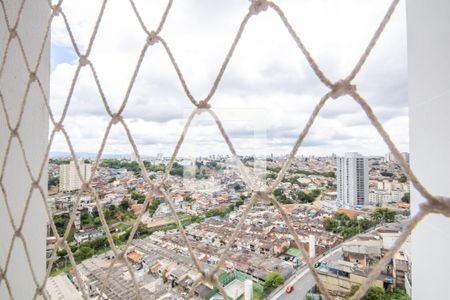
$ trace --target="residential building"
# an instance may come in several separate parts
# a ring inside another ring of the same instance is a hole
[[[368,159],[358,153],[346,153],[344,157],[340,157],[336,158],[336,163],[337,171],[336,169],[337,187],[337,201],[342,206],[347,206],[364,205],[368,204],[369,185],[368,184]]]
[[[82,182],[76,168],[75,162],[73,160],[66,164],[60,164],[60,180],[59,184],[60,188],[60,191],[69,191],[80,190]],[[83,160],[80,160],[79,163],[80,174],[83,180],[88,180],[91,175],[91,164],[87,163]]]
[[[391,162],[398,163],[396,158],[395,157],[393,153],[387,153],[384,158],[385,162]],[[401,156],[405,159],[405,161],[409,163],[409,153],[407,152],[401,152]]]
[[[317,270],[320,279],[325,287],[329,291],[332,296],[348,297],[353,286],[358,286],[363,284],[367,279],[369,273],[368,270],[359,268],[358,265],[347,261],[338,260],[322,264]],[[373,286],[383,287],[386,276],[380,274],[374,282]]]
[[[52,300],[63,299],[82,300],[83,298],[81,294],[72,283],[66,274],[63,273],[53,277],[49,277],[46,286],[46,298]]]

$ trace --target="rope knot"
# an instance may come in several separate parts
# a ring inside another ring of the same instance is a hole
[[[57,240],[56,245],[58,248],[59,249],[65,249],[65,239],[62,237],[61,237]]]
[[[88,184],[86,183],[82,183],[81,188],[80,188],[82,192],[85,192],[90,191],[90,188]]]
[[[37,79],[36,73],[34,72],[30,72],[29,76],[29,80],[32,82],[36,81]]]
[[[10,39],[13,39],[17,37],[17,32],[15,28],[12,28],[9,30],[10,34]]]
[[[147,38],[147,42],[149,45],[153,45],[157,43],[158,41],[159,43],[159,38],[156,32],[155,31],[151,31],[153,32],[150,32]]]
[[[254,15],[256,15],[263,11],[266,11],[268,7],[268,3],[267,0],[251,0],[251,4],[249,8],[250,13]]]
[[[42,285],[41,287],[37,287],[36,290],[36,294],[39,295],[44,295],[44,288]]]
[[[79,62],[82,67],[87,65],[89,62],[89,61],[86,55],[82,55],[81,57],[80,55]]]
[[[61,122],[59,122],[55,124],[54,128],[55,132],[58,132],[62,130],[63,126]]]
[[[430,200],[423,202],[419,204],[419,210],[423,211],[428,212],[432,210],[432,206],[429,201]]]
[[[11,131],[11,136],[14,137],[18,136],[18,128],[17,127],[12,130]]]
[[[119,252],[116,258],[116,260],[119,264],[122,263],[120,264],[124,264],[126,263],[125,260],[125,254],[124,252],[120,252],[120,254]]]
[[[215,285],[215,274],[210,272],[203,272],[203,281],[212,285]]]
[[[39,188],[39,183],[38,182],[34,180],[32,183],[32,188],[37,189]]]
[[[22,227],[20,227],[15,231],[14,235],[18,238],[23,238],[23,235],[21,231],[22,229]]]
[[[340,80],[333,84],[332,89],[330,96],[334,99],[336,99],[344,95],[346,95],[356,90],[356,85],[351,84],[350,81],[344,80]]]
[[[52,16],[59,16],[61,12],[61,9],[60,4],[58,4],[53,6],[52,7]]]
[[[432,196],[432,198],[427,198],[427,201],[423,202],[419,206],[422,211],[431,212],[444,215],[445,216],[450,217],[450,198],[441,196]]]
[[[197,108],[200,109],[210,109],[211,107],[211,105],[205,100],[200,101],[197,105]]]
[[[112,123],[115,124],[116,124],[122,120],[122,116],[120,114],[116,113],[114,115],[113,113],[112,119]]]
[[[164,197],[164,195],[162,191],[162,185],[165,183],[161,182],[160,185],[154,188],[153,191],[155,195],[160,197]]]

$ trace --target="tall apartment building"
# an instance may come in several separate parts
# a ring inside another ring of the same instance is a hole
[[[340,205],[344,206],[367,205],[369,200],[368,171],[368,159],[358,153],[346,153],[344,157],[336,157],[337,167],[336,175],[337,181],[337,200]]]
[[[387,153],[384,158],[384,161],[387,162],[397,162],[397,160],[394,155],[393,153]],[[409,153],[407,152],[401,152],[402,157],[409,163],[410,158],[409,157]]]
[[[72,191],[77,190],[81,188],[81,181],[78,175],[74,161],[73,160],[68,164],[60,164],[60,174],[59,183],[60,191]],[[86,164],[84,160],[80,160],[79,163],[80,172],[83,179],[86,180],[90,178],[91,174],[91,164],[87,163]]]

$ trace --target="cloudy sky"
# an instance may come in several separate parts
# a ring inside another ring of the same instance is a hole
[[[222,122],[239,154],[267,153],[284,154],[289,152],[315,105],[327,90],[315,76],[278,16],[271,9],[251,18],[247,26],[217,90],[210,103]],[[277,0],[292,25],[324,73],[333,81],[345,77],[356,63],[389,6],[391,1],[371,0]],[[209,91],[249,5],[247,0],[212,1],[208,0],[175,0],[161,34],[171,49],[192,94],[198,100],[204,99]],[[152,156],[158,153],[171,154],[188,116],[194,108],[184,92],[176,73],[162,45],[158,43],[148,48],[123,115],[142,154]],[[363,96],[367,99],[402,152],[408,150],[407,82],[405,9],[402,1],[367,62],[354,82]],[[128,0],[108,1],[90,57],[96,69],[109,105],[115,112],[122,101],[146,38]],[[317,119],[298,154],[319,155],[357,151],[367,155],[387,153],[387,148],[356,103],[349,96],[328,102]],[[65,126],[77,152],[97,152],[109,119],[89,68],[82,68],[65,121]],[[54,20],[52,31],[52,53],[51,104],[55,114],[60,116],[78,61],[60,16]],[[228,154],[228,150],[212,118],[207,114],[195,117],[179,155]],[[102,1],[82,0],[65,0],[63,7],[79,47],[84,53]],[[147,27],[151,30],[156,28],[163,13],[167,0],[135,0],[136,4]],[[104,153],[131,153],[131,149],[122,126],[117,125],[112,128]],[[63,138],[58,135],[51,151],[69,151]]]

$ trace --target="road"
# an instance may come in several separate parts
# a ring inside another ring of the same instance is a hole
[[[298,273],[287,280],[282,289],[281,289],[268,299],[274,300],[276,299],[291,300],[303,300],[309,290],[315,285],[315,280],[306,265],[305,267],[301,268]],[[318,260],[318,262],[326,262],[338,259],[342,256],[342,248],[338,247]],[[289,285],[294,285],[294,290],[289,294],[285,292],[285,287]]]
[[[277,291],[268,297],[271,300],[281,299],[284,300],[303,300],[309,290],[315,285],[315,281],[307,266],[303,266],[297,273],[287,280],[281,288]],[[334,249],[322,257],[317,260],[317,262],[327,262],[332,261],[338,259],[342,257],[342,245],[347,242],[351,241],[358,238],[359,234],[349,239],[343,243],[339,245]],[[365,234],[374,232],[385,225],[379,225],[374,228],[371,228],[363,233]],[[288,285],[294,285],[294,290],[289,294],[284,291]]]

